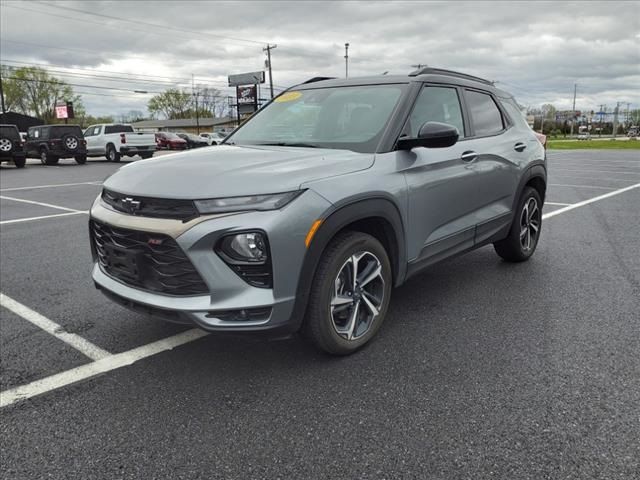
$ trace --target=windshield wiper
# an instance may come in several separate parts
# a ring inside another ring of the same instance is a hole
[[[282,146],[295,147],[314,148],[318,148],[318,146],[313,144],[297,142],[272,142],[268,143],[262,143],[256,144],[254,145],[267,146]]]

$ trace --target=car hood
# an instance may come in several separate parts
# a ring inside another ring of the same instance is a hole
[[[273,193],[296,190],[304,183],[329,177],[342,175],[369,168],[373,163],[374,155],[343,150],[293,147],[251,146],[232,146],[222,145],[163,156],[158,158],[133,162],[121,168],[103,183],[106,188],[122,193],[160,198],[195,199]]]

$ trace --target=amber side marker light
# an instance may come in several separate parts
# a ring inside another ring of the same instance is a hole
[[[305,239],[305,244],[307,248],[308,248],[315,234],[322,223],[322,220],[319,219],[314,222],[308,232]]]

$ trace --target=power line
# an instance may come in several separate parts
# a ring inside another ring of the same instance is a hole
[[[213,37],[236,41],[262,45],[267,42],[239,38],[201,32],[175,27],[168,25],[155,24],[139,20],[133,20],[121,17],[114,16],[97,13],[65,6],[65,10],[102,18],[126,22],[135,24],[136,26],[143,25],[162,29],[163,30],[171,30],[203,36]],[[58,6],[47,2],[40,1],[35,3],[37,3],[58,9]]]

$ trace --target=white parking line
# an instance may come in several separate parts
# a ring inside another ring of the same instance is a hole
[[[71,183],[61,184],[56,184],[44,185],[32,186],[16,187],[0,189],[0,192],[15,191],[35,189],[53,188],[70,186],[85,185],[101,185],[103,181],[92,181],[88,182]]]
[[[629,174],[634,175],[640,175],[640,171],[635,171],[637,172],[632,171],[616,170],[617,171],[611,170],[601,170],[579,169],[570,169],[554,167],[549,168],[550,175],[557,171],[569,172],[584,173],[606,173],[621,174],[625,175]]]
[[[544,205],[561,206],[565,206],[572,205],[567,203],[563,203],[553,202],[545,201],[544,204]]]
[[[107,357],[27,384],[10,389],[0,393],[0,408],[10,405],[18,401],[36,396],[116,369],[130,365],[140,360],[191,342],[208,335],[207,332],[197,329],[192,329],[181,333],[122,353],[111,355]]]
[[[21,400],[27,399],[95,376],[113,370],[132,364],[140,360],[191,342],[208,335],[207,332],[197,329],[192,329],[173,336],[117,354],[112,355],[94,362],[20,386],[10,389],[0,393],[0,408],[10,405]],[[543,220],[566,212],[631,190],[640,187],[640,183],[628,187],[622,188],[582,202],[575,203],[543,215]]]
[[[9,220],[0,221],[0,225],[10,224],[24,222],[60,217],[77,215],[80,214],[88,214],[88,211],[79,211],[75,212],[70,212],[58,214],[54,214],[42,216],[22,218]]]
[[[48,333],[61,340],[93,360],[99,360],[112,355],[110,353],[98,347],[84,338],[72,333],[66,332],[63,327],[4,294],[0,293],[0,305],[6,308],[22,318],[30,322]]]
[[[613,187],[594,186],[590,185],[584,185],[564,184],[548,184],[548,186],[570,187],[585,188],[603,189],[610,190],[615,190],[615,188]]]
[[[608,198],[615,196],[633,189],[640,188],[640,183],[637,184],[633,185],[620,189],[583,201],[575,203],[563,208],[544,214],[542,218],[544,219],[552,217],[583,206]]]
[[[11,197],[4,196],[0,195],[0,199],[13,201],[36,205],[56,209],[67,211],[71,212],[84,213],[83,211],[55,205],[29,200]]]

